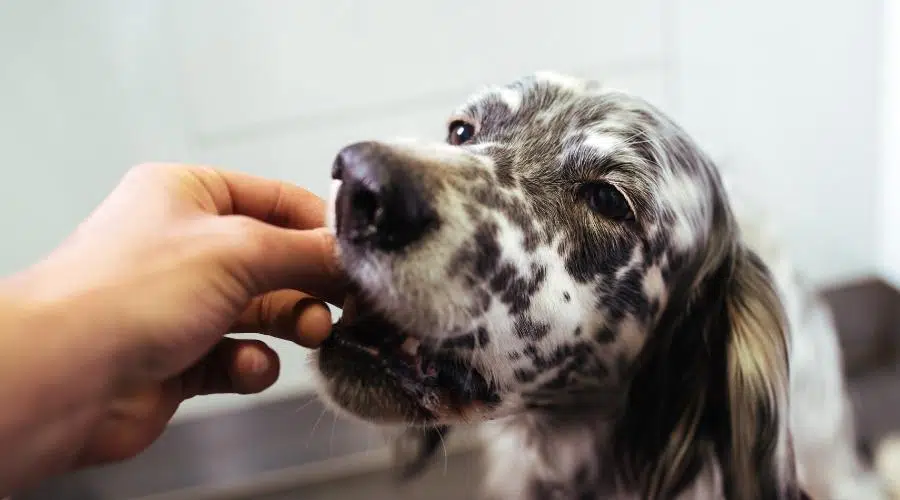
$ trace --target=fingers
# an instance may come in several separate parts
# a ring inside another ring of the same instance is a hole
[[[161,434],[182,401],[179,380],[173,379],[165,382],[161,385],[153,385],[121,394],[111,403],[104,416],[86,439],[84,447],[78,451],[75,466],[79,468],[120,461],[134,456],[149,446]]]
[[[242,173],[222,170],[200,166],[186,166],[190,173],[197,178],[212,198],[219,215],[243,215],[281,227],[296,229],[311,229],[325,226],[325,202],[319,197],[307,190],[283,181],[273,180]]]
[[[247,394],[260,392],[271,386],[277,379],[279,372],[279,360],[274,351],[260,341],[225,338],[202,359],[181,376],[164,381],[161,385],[154,384],[119,395],[112,403],[86,440],[84,447],[76,452],[75,466],[80,467],[97,465],[132,457],[145,449],[159,437],[181,403],[194,396],[219,393],[232,393]]]
[[[277,354],[263,342],[257,340],[237,339],[225,337],[215,346],[206,357],[183,375],[182,397],[186,399],[199,395],[228,393],[249,394],[261,392],[271,386],[277,380],[280,370],[280,364]]]
[[[337,263],[335,238],[328,230],[320,229],[302,231],[283,229],[245,218],[235,218],[230,220],[234,225],[233,245],[226,247],[230,254],[226,260],[230,260],[240,268],[232,270],[238,274],[249,278],[248,286],[252,296],[283,289],[299,289],[321,298],[336,306],[341,306],[346,292],[346,280]]]
[[[294,290],[278,290],[254,298],[231,329],[231,333],[262,333],[294,342],[308,348],[317,347],[329,335],[332,325],[331,312],[323,302],[302,292]]]
[[[280,289],[302,289],[339,307],[343,300],[345,284],[336,262],[334,238],[325,228],[325,202],[309,191],[289,183],[199,165],[155,164],[136,169],[137,183],[143,187],[149,183],[141,175],[165,180],[156,184],[174,186],[179,199],[188,199],[194,208],[226,216],[231,228],[225,261],[233,261],[233,252],[240,255],[238,264],[245,268],[231,271],[245,271],[250,277],[253,295]]]

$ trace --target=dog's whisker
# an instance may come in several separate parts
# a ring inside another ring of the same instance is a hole
[[[318,398],[314,397],[312,397],[305,403],[304,403],[293,411],[297,413],[299,413],[310,406],[318,401]]]
[[[333,417],[333,422],[331,430],[331,434],[329,440],[329,455],[332,456],[334,455],[334,443],[335,433],[338,416],[337,412],[332,411]]]
[[[442,446],[443,454],[443,476],[446,476],[448,471],[448,453],[446,445],[443,434],[438,427],[436,430]]]
[[[313,437],[318,426],[320,422],[328,410],[326,406],[322,411],[319,416],[316,420],[310,432],[309,436],[307,440],[307,447],[309,447],[312,441],[312,437]]]

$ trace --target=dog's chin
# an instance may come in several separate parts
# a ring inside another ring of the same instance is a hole
[[[499,397],[482,376],[467,363],[451,355],[432,348],[419,336],[404,332],[382,315],[357,301],[352,308],[345,308],[343,317],[334,327],[332,334],[321,346],[317,355],[317,365],[322,378],[325,397],[345,411],[361,419],[378,424],[432,425],[477,420],[488,413],[497,404]]]

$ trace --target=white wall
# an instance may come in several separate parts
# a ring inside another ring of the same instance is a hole
[[[503,82],[538,69],[552,69],[598,78],[647,96],[681,121],[722,163],[755,203],[771,208],[803,271],[819,284],[872,271],[878,264],[876,110],[881,2],[758,1],[666,0],[528,2],[496,0],[473,9],[450,3],[407,0],[373,3],[344,0],[242,2],[217,0],[88,0],[82,1],[20,0],[0,3],[0,164],[6,180],[0,187],[3,202],[0,229],[17,237],[0,252],[0,272],[11,272],[44,254],[100,200],[130,163],[151,159],[200,161],[290,180],[325,195],[331,158],[348,141],[401,134],[441,136],[446,113],[471,90],[484,83]],[[190,403],[180,415],[189,416],[294,392],[308,386],[303,349],[276,341],[283,363],[283,379],[268,393],[255,398],[216,397]]]
[[[883,48],[880,87],[883,100],[880,116],[880,132],[879,141],[881,175],[880,196],[881,208],[878,219],[880,239],[879,264],[884,275],[896,286],[900,286],[900,30],[900,4],[895,1],[886,1],[882,20]]]
[[[675,61],[681,120],[704,143],[716,147],[726,172],[749,200],[769,210],[780,233],[798,261],[798,267],[816,284],[825,284],[871,272],[877,250],[879,203],[878,154],[878,72],[881,59],[881,1],[757,0],[750,2],[724,2],[716,0],[680,0],[671,12],[677,27]]]

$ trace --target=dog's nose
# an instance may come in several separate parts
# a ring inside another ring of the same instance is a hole
[[[361,142],[346,147],[339,152],[333,164],[332,178],[341,182],[336,198],[336,221],[338,235],[357,243],[367,243],[387,252],[399,250],[418,240],[438,222],[437,214],[427,197],[420,178],[410,166],[413,160],[395,153],[387,146],[373,142]]]

